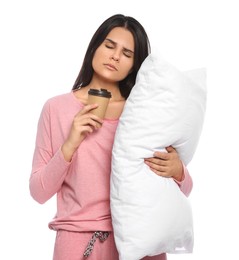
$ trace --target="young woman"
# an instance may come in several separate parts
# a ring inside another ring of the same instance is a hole
[[[82,67],[71,92],[51,98],[45,103],[39,120],[30,184],[31,196],[40,203],[44,203],[57,193],[57,212],[55,217],[49,224],[49,228],[57,231],[53,260],[79,260],[87,258],[94,260],[118,260],[118,255],[113,236],[110,209],[110,188],[111,154],[114,137],[118,122],[126,100],[135,82],[135,78],[140,66],[149,53],[150,46],[146,32],[140,23],[133,18],[121,15],[114,15],[103,22],[94,35],[88,47]],[[184,193],[188,196],[192,187],[192,181],[187,170],[182,164],[175,149],[168,146],[168,153],[155,152],[155,157],[146,159],[145,163],[158,175],[174,178]],[[88,93],[89,89],[106,89],[113,94],[103,120],[91,113],[92,109],[97,108],[97,104],[87,104]],[[166,260],[166,254],[143,259]]]

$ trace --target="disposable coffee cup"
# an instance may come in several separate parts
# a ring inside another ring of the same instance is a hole
[[[91,109],[91,113],[96,115],[102,119],[104,119],[106,110],[108,106],[110,98],[111,98],[111,92],[110,92],[105,89],[90,89],[88,92],[88,104],[98,104],[98,107],[92,110]]]

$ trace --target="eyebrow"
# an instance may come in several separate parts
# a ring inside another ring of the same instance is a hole
[[[107,38],[105,40],[110,42],[111,43],[115,45],[117,45],[117,43],[111,39]],[[125,51],[129,52],[133,54],[135,53],[131,50],[124,47],[123,46],[124,51]]]

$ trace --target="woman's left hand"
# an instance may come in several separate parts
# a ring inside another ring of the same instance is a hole
[[[171,146],[170,146],[166,148],[167,152],[156,152],[154,153],[154,157],[145,159],[145,163],[150,167],[153,172],[160,176],[167,177],[171,177],[178,181],[182,181],[183,177],[183,166],[181,161],[176,150]]]

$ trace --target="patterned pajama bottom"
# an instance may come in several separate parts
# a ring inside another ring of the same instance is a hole
[[[95,231],[97,232],[76,232],[61,230],[57,231],[54,250],[53,260],[119,260],[118,253],[115,244],[113,233],[109,232]],[[143,260],[165,260],[167,259],[165,254],[156,256],[143,258]]]

